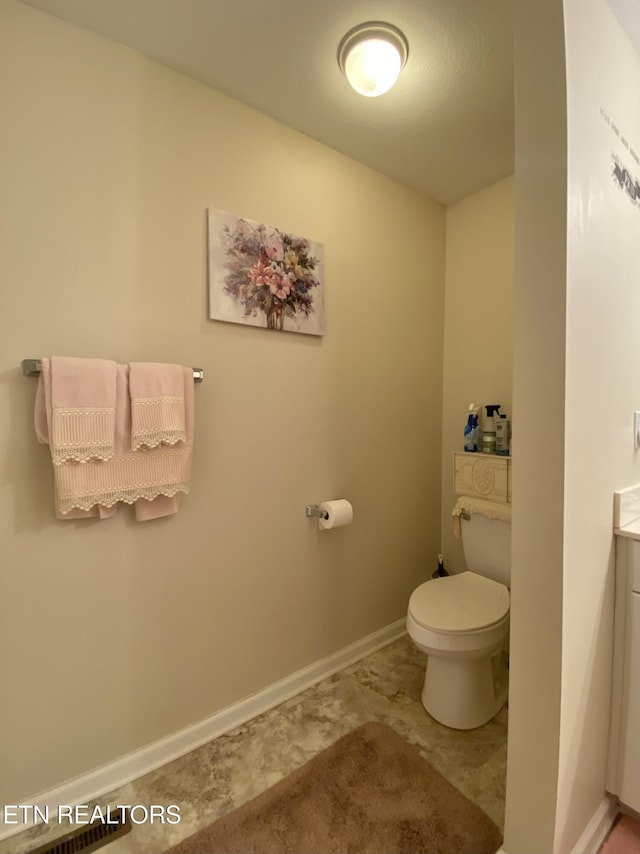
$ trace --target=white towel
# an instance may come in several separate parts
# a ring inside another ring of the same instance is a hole
[[[460,496],[452,512],[452,517],[453,532],[457,539],[461,537],[461,528],[460,517],[463,512],[471,514],[481,515],[487,518],[503,521],[511,523],[511,504],[501,504],[470,496]]]

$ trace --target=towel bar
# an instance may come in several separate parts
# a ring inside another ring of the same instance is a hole
[[[25,376],[37,376],[41,371],[42,367],[42,363],[40,359],[35,359],[31,358],[22,360],[22,371]],[[204,369],[198,368],[193,368],[193,378],[195,383],[203,382],[204,378]]]

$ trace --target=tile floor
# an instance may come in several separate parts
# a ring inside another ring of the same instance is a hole
[[[182,821],[176,826],[135,825],[131,833],[100,850],[108,854],[157,854],[266,789],[344,734],[365,721],[375,720],[387,723],[412,744],[443,775],[490,816],[499,827],[503,827],[507,747],[507,709],[503,709],[496,718],[476,731],[454,731],[435,722],[425,711],[420,700],[426,659],[405,636],[269,711],[179,759],[97,800],[101,804],[179,804]],[[26,854],[42,843],[44,826],[39,826],[0,843],[0,854]]]

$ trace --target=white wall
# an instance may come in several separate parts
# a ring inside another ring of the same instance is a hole
[[[131,51],[10,0],[0,3],[0,401],[0,628],[3,686],[0,707],[0,803],[16,803],[202,718],[400,618],[440,543],[441,418],[443,309],[445,216],[442,206],[224,96]],[[107,522],[55,522],[49,452],[37,443],[31,422],[36,383],[20,375],[20,359],[50,354],[172,361],[204,367],[207,379],[197,390],[193,489],[177,517],[137,525],[126,512]],[[210,205],[322,241],[326,264],[326,338],[321,339],[212,322],[207,319],[205,210]],[[342,495],[353,501],[354,525],[319,536],[314,522],[304,518],[304,504]]]
[[[640,275],[638,263],[640,240],[640,199],[633,201],[613,178],[614,154],[640,183],[640,59],[605,0],[565,0],[568,115],[568,215],[564,566],[562,691],[557,831],[557,851],[569,850],[603,799],[608,734],[612,644],[613,574],[612,492],[640,481],[640,461],[633,445],[633,411],[640,408]]]
[[[512,416],[514,250],[514,180],[512,175],[447,207],[445,318],[443,380],[442,499],[442,549],[447,570],[460,572],[466,568],[460,540],[454,537],[451,522],[451,511],[455,502],[453,487],[453,452],[463,450],[463,432],[470,402],[502,404],[502,412]]]
[[[566,108],[564,77],[564,42],[562,8],[558,0],[519,0],[515,3],[516,107],[514,354],[513,396],[514,422],[511,618],[508,759],[504,849],[511,854],[549,854],[554,851],[558,766],[562,638],[564,467],[564,391],[566,268]]]
[[[583,853],[591,821],[606,814],[605,773],[610,701],[613,561],[612,492],[639,481],[638,457],[633,448],[632,413],[640,405],[640,292],[636,261],[640,234],[640,208],[614,181],[612,155],[617,155],[637,180],[640,169],[630,150],[640,151],[640,102],[637,97],[640,60],[605,0],[558,0],[522,1],[516,5],[516,286],[514,342],[514,411],[520,452],[514,457],[514,493],[510,719],[505,844],[508,854],[531,854],[542,851]]]

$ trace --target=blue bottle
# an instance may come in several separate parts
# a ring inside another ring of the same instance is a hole
[[[464,429],[464,450],[467,452],[479,452],[479,439],[478,416],[473,413],[469,414],[467,423]]]

